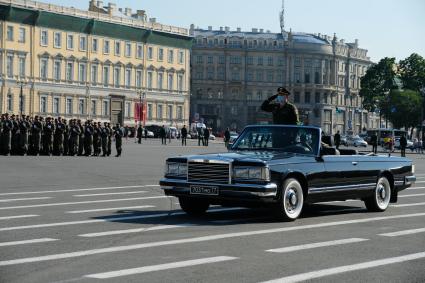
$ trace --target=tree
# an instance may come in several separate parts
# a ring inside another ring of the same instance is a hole
[[[413,52],[409,57],[405,59],[400,61],[399,66],[400,73],[400,77],[403,83],[404,88],[413,90],[418,91],[425,87],[425,59],[421,56]]]
[[[394,128],[403,128],[408,129],[411,127],[416,127],[421,121],[421,115],[417,114],[421,112],[422,98],[420,93],[418,91],[410,90],[392,90],[389,95],[388,102],[389,102],[387,107],[388,111],[386,115],[389,121],[393,124]]]
[[[376,107],[380,109],[382,114],[386,116],[388,104],[388,99],[389,93],[392,89],[396,89],[397,87],[394,81],[396,75],[395,66],[396,58],[389,58],[387,57],[380,60],[378,64],[372,65],[367,71],[365,75],[361,79],[361,89],[359,94],[363,99],[363,106],[366,110],[371,111],[375,111]]]

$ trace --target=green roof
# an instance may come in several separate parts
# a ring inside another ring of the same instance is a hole
[[[0,20],[54,29],[73,32],[82,33],[119,39],[168,46],[172,47],[190,49],[192,46],[192,37],[134,27],[124,25],[105,22],[94,19],[84,18],[60,14],[44,11],[39,11],[5,5],[0,5]]]

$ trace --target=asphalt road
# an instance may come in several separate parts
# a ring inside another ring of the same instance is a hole
[[[225,151],[223,143],[213,143],[209,148],[197,147],[192,140],[187,148],[181,148],[176,140],[164,147],[157,141],[150,140],[139,146],[132,141],[125,142],[123,157],[0,157],[0,282],[262,282],[276,279],[280,282],[295,282],[309,280],[313,282],[425,282],[425,155],[409,154],[416,164],[418,183],[400,194],[399,202],[383,213],[368,213],[360,201],[337,202],[317,204],[307,208],[300,219],[291,223],[278,222],[272,218],[268,210],[212,207],[205,217],[196,219],[182,214],[176,199],[165,197],[157,185],[162,174],[166,157],[180,154]]]

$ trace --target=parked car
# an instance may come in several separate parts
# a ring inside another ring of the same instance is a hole
[[[347,140],[347,146],[362,147],[367,147],[368,145],[368,143],[361,138],[357,136],[353,137],[349,137]]]
[[[178,197],[182,210],[191,215],[200,215],[206,212],[210,205],[243,206],[250,207],[255,205],[270,208],[277,217],[286,220],[295,220],[300,216],[305,204],[309,203],[355,199],[363,200],[368,210],[380,212],[385,211],[391,203],[397,202],[398,193],[409,187],[416,181],[415,168],[410,159],[386,155],[358,154],[355,150],[347,149],[336,150],[332,147],[321,147],[321,129],[317,127],[277,125],[247,126],[227,153],[180,156],[166,159],[165,176],[158,182],[165,195]]]
[[[148,130],[147,133],[147,138],[154,138],[155,136],[153,132]],[[145,131],[142,132],[142,136],[144,139],[145,135]]]
[[[237,132],[231,131],[230,134],[230,138],[229,143],[232,144],[233,144],[236,139],[238,138],[239,134]]]
[[[414,144],[411,140],[407,140],[407,144],[406,148],[413,150],[414,148]],[[395,138],[394,146],[396,149],[400,149],[400,138]]]
[[[145,127],[150,131],[154,133],[154,137],[157,138],[158,138],[160,134],[160,130],[162,126],[156,125],[149,125]]]
[[[341,145],[348,146],[347,141],[347,136],[341,136]]]
[[[215,135],[211,134],[209,136],[209,140],[215,140],[216,139]]]

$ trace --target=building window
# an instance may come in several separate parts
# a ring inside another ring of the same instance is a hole
[[[178,91],[183,91],[184,87],[184,85],[183,74],[179,74],[178,76],[178,80],[177,84],[179,85],[177,85]]]
[[[86,51],[87,49],[87,37],[85,36],[80,36],[80,38],[79,47],[80,51]]]
[[[284,64],[284,58],[283,57],[279,57],[278,60],[278,66],[283,66]]]
[[[256,73],[257,77],[256,79],[258,82],[262,82],[263,80],[263,72],[261,71],[257,71],[257,75]]]
[[[157,87],[158,89],[162,89],[163,87],[163,73],[158,73],[158,80],[157,85],[158,83]]]
[[[137,70],[136,73],[136,86],[137,88],[141,88],[142,86],[142,82],[143,74],[142,70]]]
[[[66,110],[65,108],[66,114],[70,115],[73,114],[72,105],[72,98],[66,98]]]
[[[148,72],[147,75],[147,87],[148,89],[152,89],[152,88],[153,73],[152,72]]]
[[[24,57],[19,57],[19,75],[21,78],[25,77],[26,58]]]
[[[298,71],[297,70],[294,74],[295,78],[295,82],[298,83],[302,82],[299,80],[301,80],[300,77],[300,72]]]
[[[103,100],[103,114],[104,116],[108,116],[109,114],[109,101],[107,100]]]
[[[138,59],[142,59],[143,57],[143,45],[139,44],[138,43],[137,48],[136,56]]]
[[[179,64],[183,64],[184,62],[184,51],[179,51],[179,55],[178,62]]]
[[[10,113],[11,112],[13,111],[13,107],[12,94],[8,94],[7,97],[7,109]]]
[[[125,84],[126,88],[130,88],[131,84],[131,76],[132,74],[131,69],[126,69],[125,76]]]
[[[61,48],[61,33],[59,32],[54,32],[54,47],[57,48]]]
[[[231,75],[232,81],[239,81],[240,79],[240,72],[238,71],[233,71]]]
[[[163,118],[163,105],[159,104],[157,107],[157,118],[158,120],[162,120]]]
[[[183,120],[183,107],[181,106],[177,106],[177,119],[179,120]]]
[[[131,48],[131,44],[130,42],[126,42],[125,47],[125,56],[127,57],[131,57],[131,52],[132,54]]]
[[[299,92],[295,92],[294,97],[294,102],[296,103],[300,103],[300,93]]]
[[[148,60],[153,60],[153,47],[148,47]]]
[[[158,48],[158,61],[163,61],[164,53],[164,49],[162,48]]]
[[[172,121],[173,119],[173,107],[172,105],[168,105],[167,113],[167,117],[169,121]]]
[[[115,41],[115,54],[116,56],[120,56],[121,52],[120,46],[121,48],[121,42],[119,41]]]
[[[315,103],[320,103],[321,102],[320,97],[320,93],[316,92],[315,95]]]
[[[84,63],[80,63],[79,68],[79,80],[80,84],[84,84],[86,81],[86,76],[87,78],[86,71],[86,64]]]
[[[315,83],[316,84],[320,84],[320,73],[321,72],[317,71],[315,73],[315,79],[314,77]]]
[[[131,102],[125,102],[125,116],[128,118],[132,117],[131,116]]]
[[[41,46],[47,46],[48,44],[48,31],[46,30],[41,30],[40,41]]]
[[[59,81],[61,78],[61,62],[59,61],[54,61],[54,65],[53,74],[54,80]]]
[[[147,118],[150,120],[152,120],[152,104],[148,104],[147,107],[148,105],[147,110]]]
[[[74,49],[74,36],[70,34],[68,34],[67,37],[67,49],[72,50]]]
[[[168,83],[167,81],[168,90],[173,90],[173,80],[174,74],[170,73],[168,75]]]
[[[43,113],[47,113],[47,96],[41,96],[40,99],[40,112]]]
[[[173,63],[174,61],[174,50],[170,50],[172,49],[168,50],[168,63]]]
[[[258,57],[257,60],[257,65],[263,65],[263,57]]]
[[[252,56],[248,56],[247,59],[247,65],[253,65],[253,57]]]
[[[305,103],[308,104],[311,102],[311,96],[310,92],[305,92]]]
[[[19,30],[19,36],[18,41],[21,43],[25,43],[26,33],[26,29],[22,27],[20,27]]]
[[[66,80],[70,82],[73,81],[73,62],[67,62],[66,69]]]
[[[253,73],[254,72],[251,71],[247,72],[247,80],[249,81],[253,81],[254,77]]]
[[[60,98],[58,97],[54,97],[53,100],[53,106],[52,104],[53,108],[52,106],[53,110],[53,114],[59,114],[60,112]]]
[[[310,72],[309,71],[305,71],[304,83],[310,83]]]
[[[91,115],[96,116],[97,114],[97,100],[93,100],[95,99],[91,100]]]
[[[213,56],[208,56],[207,59],[207,63],[209,64],[213,64]]]
[[[98,65],[92,65],[91,68],[91,81],[93,85],[96,85],[97,84],[98,74]]]
[[[114,86],[118,88],[119,86],[120,88],[120,69],[121,68],[118,67],[114,68]]]
[[[219,56],[219,64],[225,64],[225,56]]]
[[[14,56],[12,54],[8,54],[7,56],[6,71],[8,77],[11,78],[13,77],[13,70]]]
[[[231,106],[231,107],[230,111],[232,115],[238,115],[238,108],[235,106]]]
[[[6,39],[9,41],[13,41],[14,29],[14,27],[12,26],[7,26],[7,30]]]
[[[109,54],[110,52],[110,41],[108,40],[104,40],[103,51],[104,54]]]
[[[273,66],[273,57],[268,57],[268,64],[269,66]]]
[[[79,100],[78,107],[78,114],[82,115],[85,114],[85,100],[84,98],[80,98]]]
[[[94,38],[92,40],[92,51],[93,53],[97,53],[98,51],[98,39]]]
[[[274,75],[273,71],[268,71],[267,74],[267,81],[269,82],[273,82],[274,80]]]
[[[109,84],[109,68],[110,70],[109,66],[104,66],[103,69],[103,84],[106,88]]]
[[[48,79],[47,78],[48,66],[48,60],[47,58],[43,58],[42,60],[41,58],[40,65],[40,78],[44,80]]]

